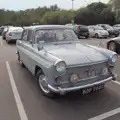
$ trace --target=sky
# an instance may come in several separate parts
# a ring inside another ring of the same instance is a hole
[[[63,9],[70,9],[72,8],[72,4],[71,0],[0,0],[0,9],[6,9],[18,11],[19,10],[23,10],[31,8],[34,8],[46,6],[50,7],[48,6],[56,4],[59,5],[57,6]],[[77,9],[85,6],[90,3],[94,2],[98,2],[100,1],[106,3],[110,0],[74,0],[74,9]]]

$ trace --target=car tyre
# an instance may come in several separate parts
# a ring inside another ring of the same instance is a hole
[[[7,39],[6,41],[8,45],[10,43]]]
[[[18,57],[18,61],[21,66],[25,68],[25,67],[24,63],[20,60],[20,56],[19,53],[17,53]]]
[[[81,37],[82,36],[78,35],[78,39],[81,39]]]
[[[112,51],[116,52],[116,43],[114,42],[110,42],[108,46],[108,49]]]
[[[46,77],[42,71],[40,70],[39,69],[36,75],[36,77],[38,81],[39,86],[41,90],[42,94],[50,98],[51,98],[55,97],[55,93],[52,92],[48,87],[48,85],[46,81]]]
[[[85,36],[87,40],[89,37],[89,36]]]
[[[97,32],[95,35],[95,38],[99,38],[99,36]]]

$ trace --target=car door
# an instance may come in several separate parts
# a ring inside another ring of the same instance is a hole
[[[28,30],[28,33],[27,40],[24,44],[25,50],[26,48],[26,53],[27,59],[25,59],[25,64],[26,64],[28,69],[33,73],[34,73],[35,64],[35,60],[33,59],[35,59],[34,55],[35,57],[34,50],[35,49],[33,44],[34,40],[33,33],[35,33],[31,30]]]
[[[27,68],[27,63],[26,60],[27,62],[26,58],[27,60],[26,56],[27,52],[26,54],[27,48],[26,50],[25,43],[27,42],[28,34],[28,30],[24,30],[22,34],[22,36],[21,40],[17,40],[17,47],[20,57],[20,59],[25,65]]]
[[[33,58],[34,54],[33,53],[33,34],[32,36],[33,32],[32,30],[28,30],[23,33],[24,35],[23,34],[23,39],[21,44],[22,48],[21,53],[21,58],[26,67],[33,73],[33,60],[34,62]]]

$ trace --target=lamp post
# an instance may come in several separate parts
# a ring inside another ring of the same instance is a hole
[[[70,0],[72,1],[72,12],[74,9],[74,0]],[[74,24],[74,18],[73,20],[74,16],[73,14],[73,17],[71,21],[72,24]]]
[[[74,0],[72,0],[72,11],[74,8]]]

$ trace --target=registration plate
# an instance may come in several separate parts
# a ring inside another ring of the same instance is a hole
[[[82,92],[83,95],[88,94],[92,92],[100,90],[104,88],[104,84],[100,85],[99,85],[92,87],[83,89]]]

